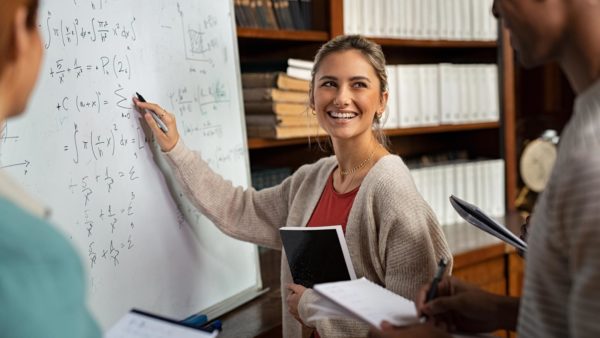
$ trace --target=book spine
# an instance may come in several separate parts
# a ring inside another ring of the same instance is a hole
[[[262,72],[260,73],[242,73],[242,87],[245,88],[273,87],[276,83],[278,77],[278,73],[274,72]]]
[[[265,7],[261,4],[263,4],[263,0],[251,0],[251,7],[254,13],[257,20],[258,26],[260,28],[268,28],[268,24],[266,20]]]
[[[234,5],[236,21],[237,26],[242,27],[246,27],[247,25],[246,19],[241,6],[241,0],[235,0],[235,4]]]
[[[295,29],[290,9],[290,5],[288,0],[280,0],[282,15],[285,22],[286,29],[293,30]]]
[[[302,18],[302,14],[300,10],[300,5],[299,0],[288,0],[289,6],[290,16],[291,16],[294,29],[299,30],[305,29],[304,28],[303,20]]]
[[[312,0],[300,0],[300,9],[302,14],[303,24],[303,29],[307,30],[311,30],[312,28]]]
[[[286,71],[287,75],[296,78],[310,81],[311,79],[311,70],[300,68],[292,67],[288,67]]]
[[[312,70],[314,63],[311,61],[304,60],[292,58],[289,58],[287,61],[288,66],[293,67],[305,69]]]
[[[265,5],[267,15],[270,28],[274,29],[278,29],[279,27],[275,14],[273,7],[273,4],[271,0],[263,0]]]

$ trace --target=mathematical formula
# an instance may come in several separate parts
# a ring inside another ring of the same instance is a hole
[[[120,10],[118,1],[104,0],[85,1],[72,0],[73,11],[59,11],[53,3],[48,3],[40,13],[39,26],[46,52],[40,78],[41,94],[33,97],[35,103],[27,117],[32,119],[35,132],[31,133],[29,128],[20,129],[12,121],[0,127],[1,167],[26,181],[32,176],[58,175],[48,183],[63,200],[58,203],[62,208],[68,207],[69,219],[60,219],[56,222],[64,224],[85,252],[88,266],[93,270],[100,266],[118,268],[138,247],[140,211],[153,207],[142,204],[148,184],[156,184],[156,175],[147,175],[149,170],[156,170],[149,144],[151,138],[140,121],[141,114],[133,108],[131,98],[135,91],[152,85],[165,108],[177,116],[179,130],[183,137],[200,139],[202,143],[217,145],[203,155],[211,166],[218,169],[237,163],[245,163],[244,143],[229,144],[227,139],[228,119],[222,114],[236,104],[233,98],[235,88],[220,76],[205,77],[215,73],[216,66],[226,61],[227,50],[219,33],[221,21],[211,13],[192,16],[177,2],[165,2],[163,7],[176,13],[171,21],[148,20],[141,14]],[[182,214],[177,212],[173,224],[181,226],[184,222]],[[147,52],[156,44],[170,48],[157,48],[160,53]],[[239,111],[233,110],[231,116],[239,116]],[[12,148],[17,154],[8,156]]]

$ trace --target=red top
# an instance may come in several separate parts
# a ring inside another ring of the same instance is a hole
[[[346,193],[339,193],[334,190],[333,183],[333,172],[329,177],[319,201],[310,219],[307,224],[307,227],[327,226],[336,225],[341,225],[344,233],[345,232],[350,210],[359,188],[358,187]]]
[[[325,187],[318,203],[306,227],[330,226],[333,225],[341,225],[344,233],[345,232],[350,210],[360,186],[346,193],[339,193],[334,190],[333,183],[333,171],[327,181]],[[311,336],[315,338],[320,338],[319,333],[315,330]]]

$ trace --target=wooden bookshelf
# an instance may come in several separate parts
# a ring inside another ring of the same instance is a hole
[[[496,63],[498,67],[500,111],[500,121],[494,122],[392,129],[384,131],[391,139],[391,151],[405,158],[417,157],[421,155],[445,153],[449,151],[466,150],[475,158],[501,158],[505,160],[506,203],[507,215],[514,215],[517,179],[517,143],[515,139],[515,83],[513,57],[514,53],[510,45],[507,31],[499,29],[499,41],[461,41],[372,38],[381,45],[389,64],[420,64],[443,63],[469,64],[480,63]],[[314,31],[282,31],[248,28],[237,28],[240,62],[249,62],[292,58],[311,59],[321,44],[331,38],[343,33],[343,0],[313,1],[313,12],[324,17],[313,20]],[[503,294],[517,294],[519,289],[520,276],[511,272],[522,270],[520,258],[500,243],[454,252],[456,272],[475,282],[482,273],[481,266],[491,266],[500,278],[496,280],[485,280],[486,286]],[[257,138],[248,138],[248,145],[251,165],[259,167],[288,167],[294,170],[303,164],[310,163],[330,154],[320,149],[317,141],[324,145],[326,137],[312,138],[300,138],[280,140]],[[255,301],[262,306],[276,306],[267,312],[271,313],[272,319],[264,319],[269,316],[263,309],[256,310],[266,327],[253,332],[235,331],[232,336],[276,337],[281,335],[279,294],[275,282],[268,301]],[[279,252],[271,250],[264,255],[277,263],[267,264],[261,254],[261,268],[270,275],[264,278],[279,281]],[[509,221],[512,229],[518,229],[521,220]],[[506,263],[512,264],[509,272]],[[231,320],[238,314],[233,312]],[[272,265],[272,269],[264,268]]]
[[[309,31],[287,30],[277,30],[253,28],[245,28],[237,27],[237,33],[238,39],[254,39],[273,40],[296,41],[326,42],[329,38],[329,33],[325,31]]]
[[[475,157],[500,158],[505,159],[506,205],[507,212],[515,210],[514,200],[516,197],[518,180],[515,108],[515,83],[513,57],[514,53],[510,45],[508,32],[504,29],[499,28],[499,41],[468,41],[394,39],[390,38],[372,38],[382,46],[389,64],[406,64],[451,63],[465,64],[474,63],[498,63],[499,77],[500,121],[496,123],[477,123],[461,125],[446,125],[431,127],[407,128],[395,129],[386,131],[392,142],[392,151],[402,156],[418,155],[412,148],[427,152],[427,148],[433,152],[448,151],[455,144],[454,139],[458,139],[456,147],[468,147],[463,150],[472,151]],[[335,36],[343,34],[343,0],[313,1],[314,30],[302,31],[243,28],[237,28],[241,63],[276,59],[282,60],[291,57],[311,60],[320,44]],[[296,163],[303,158],[300,149],[309,142],[306,138],[279,140],[249,138],[248,143],[251,164],[261,166],[266,158],[265,153],[280,158],[279,163],[284,163],[291,154],[297,158],[289,159],[289,163]],[[313,152],[307,159],[315,157]],[[290,153],[289,147],[295,148]]]
[[[392,129],[385,131],[386,135],[391,137],[396,136],[417,135],[424,134],[430,134],[450,132],[457,132],[474,130],[495,129],[500,127],[500,122],[484,122],[482,123],[458,124],[445,125],[431,126],[408,128]]]
[[[391,137],[400,136],[433,134],[438,133],[457,132],[475,130],[496,129],[500,128],[500,122],[485,122],[483,123],[460,124],[450,125],[444,125],[421,127],[408,128],[390,129],[385,130],[385,134]],[[248,138],[248,149],[257,149],[279,147],[283,147],[291,145],[307,144],[310,140],[306,137],[300,138],[280,139]],[[319,139],[325,139],[327,136],[320,136]]]
[[[465,41],[443,40],[420,40],[400,39],[378,38],[371,39],[382,46],[399,47],[431,48],[497,48],[497,41]]]

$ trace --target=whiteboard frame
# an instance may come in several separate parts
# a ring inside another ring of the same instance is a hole
[[[258,245],[253,244],[255,255],[256,270],[257,276],[256,275],[257,284],[242,291],[237,294],[226,299],[207,308],[203,309],[197,312],[207,315],[208,320],[212,320],[239,307],[248,302],[268,292],[268,288],[264,289],[261,274],[260,258]],[[250,171],[249,152],[246,128],[242,86],[241,81],[241,70],[238,47],[237,28],[235,20],[234,1],[228,0],[229,4],[229,20],[232,33],[232,41],[230,41],[233,51],[233,63],[234,63],[239,101],[238,107],[240,115],[242,138],[243,146],[246,154],[245,158],[246,166],[246,177],[249,185],[246,189],[250,189],[252,184]]]

